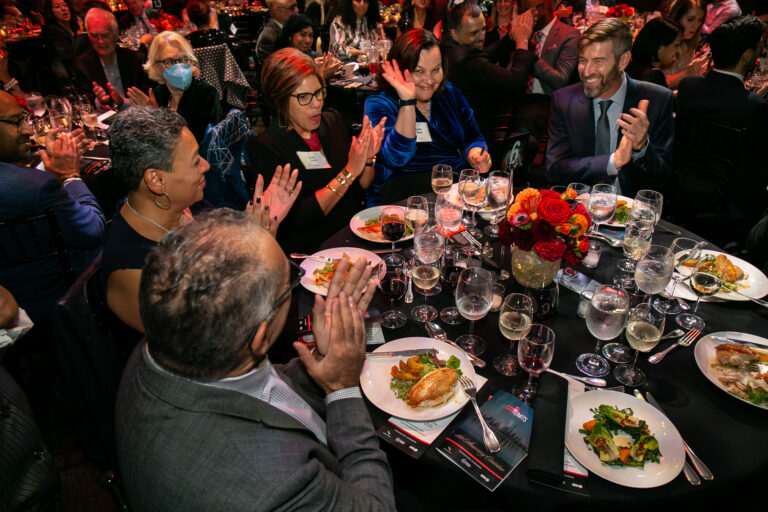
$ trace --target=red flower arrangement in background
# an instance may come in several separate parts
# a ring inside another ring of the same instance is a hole
[[[621,18],[629,18],[634,16],[635,12],[634,8],[625,4],[619,4],[609,8],[606,13],[606,17]]]
[[[585,257],[589,249],[585,234],[591,223],[591,217],[583,205],[574,201],[576,194],[571,188],[561,195],[551,190],[540,190],[529,188],[520,192],[507,212],[507,219],[500,224],[500,240],[503,245],[514,245],[523,251],[534,251],[541,258],[548,261],[557,261],[564,258],[567,264],[576,264]]]
[[[166,13],[160,10],[158,17],[150,19],[150,21],[154,26],[158,32],[167,31],[172,31],[177,28],[183,28],[183,23],[179,19],[172,15]]]

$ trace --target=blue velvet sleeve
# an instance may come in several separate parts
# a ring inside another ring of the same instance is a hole
[[[382,118],[386,117],[385,128],[385,136],[377,157],[389,168],[402,168],[414,157],[417,147],[415,138],[408,138],[397,132],[394,127],[397,120],[397,116],[399,111],[397,101],[384,93],[380,93],[367,98],[365,104],[365,113],[374,126],[380,122]]]

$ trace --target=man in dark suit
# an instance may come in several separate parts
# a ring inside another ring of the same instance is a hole
[[[453,8],[448,16],[441,47],[444,54],[449,81],[460,89],[472,108],[481,131],[486,135],[490,128],[489,119],[509,109],[513,100],[518,99],[524,94],[536,57],[529,49],[528,45],[533,25],[533,15],[527,12],[513,19],[508,34],[490,48],[484,50],[483,45],[485,37],[485,19],[477,3],[466,1]],[[510,61],[509,69],[498,64]]]
[[[156,33],[156,30],[150,21],[150,13],[145,10],[143,0],[126,0],[127,11],[121,15],[118,21],[118,25],[120,32],[135,26],[139,33],[144,34],[151,34]],[[151,13],[154,17],[154,12]]]
[[[270,12],[270,18],[259,35],[256,45],[256,52],[258,61],[262,65],[268,56],[276,50],[275,44],[284,24],[290,16],[299,12],[296,0],[267,0],[266,2]]]
[[[579,60],[578,69],[581,82],[556,91],[553,95],[549,126],[549,138],[547,150],[547,177],[552,184],[566,185],[571,182],[616,184],[622,194],[632,197],[639,189],[648,188],[660,190],[671,173],[674,126],[672,113],[673,97],[669,90],[655,85],[630,79],[624,72],[631,59],[632,32],[627,24],[615,18],[607,18],[594,24],[584,33],[579,42]]]
[[[325,299],[317,296],[312,315],[316,349],[313,354],[301,342],[293,343],[300,356],[284,365],[272,365],[266,355],[287,323],[292,291],[302,281],[297,265],[288,262],[279,245],[251,214],[223,209],[206,214],[165,236],[147,259],[140,286],[140,309],[147,340],[135,349],[125,369],[117,401],[116,422],[118,457],[125,489],[133,510],[372,510],[395,510],[391,474],[358,387],[365,351],[364,312],[376,286],[369,279],[373,271],[362,259],[353,266],[344,280],[347,262],[340,263]]]
[[[749,229],[760,217],[767,204],[768,167],[764,155],[765,131],[768,124],[768,103],[759,95],[749,91],[744,86],[744,77],[750,73],[761,53],[763,28],[762,22],[757,17],[743,16],[729,20],[718,26],[712,33],[708,41],[711,49],[714,69],[703,77],[687,77],[680,82],[678,96],[678,107],[680,112],[739,129],[744,129],[744,150],[735,175],[729,176],[727,182],[711,181],[702,184],[701,197],[707,196],[707,190],[711,191],[726,188],[724,203],[719,205],[707,205],[714,211],[722,212],[723,224],[730,225],[731,240],[743,242]],[[680,183],[675,180],[675,192],[681,201],[689,200],[696,201],[696,187],[688,180],[682,179]],[[717,162],[712,162],[712,170],[717,171]]]
[[[101,8],[92,8],[86,13],[85,22],[87,31],[91,44],[90,48],[76,57],[73,63],[78,88],[99,100],[103,104],[112,102],[119,107],[126,101],[125,96],[128,88],[133,87],[146,91],[151,85],[142,66],[147,57],[141,53],[117,46],[118,24],[112,13]]]
[[[15,162],[28,162],[31,158],[31,130],[26,123],[26,114],[13,97],[0,91],[0,223],[44,213],[49,207],[54,209],[64,243],[70,248],[70,259],[75,273],[81,272],[90,261],[105,239],[105,221],[97,202],[79,176],[79,153],[76,142],[77,135],[63,134],[52,144],[53,153],[50,157],[46,151],[41,152],[45,170],[18,166]],[[9,268],[0,268],[0,284],[9,290],[35,323],[48,323],[54,303],[66,292],[69,284],[58,270],[60,262],[44,259]],[[53,236],[45,226],[38,241],[43,248],[53,248]],[[0,243],[5,250],[16,251],[16,240],[1,238]],[[35,246],[32,239],[23,238],[19,241],[28,249]]]

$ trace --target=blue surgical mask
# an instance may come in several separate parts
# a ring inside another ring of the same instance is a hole
[[[193,76],[193,70],[188,64],[176,64],[163,71],[163,78],[168,86],[181,90],[186,90],[191,84]]]

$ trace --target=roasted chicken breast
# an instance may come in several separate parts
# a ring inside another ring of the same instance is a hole
[[[721,365],[732,366],[738,366],[740,362],[743,363],[756,362],[760,360],[759,354],[754,350],[748,347],[742,345],[725,343],[715,347],[716,355],[718,361]]]
[[[451,398],[455,393],[456,384],[458,380],[458,374],[453,368],[439,368],[427,374],[410,389],[409,396],[409,402],[414,407],[431,407],[442,404]]]

